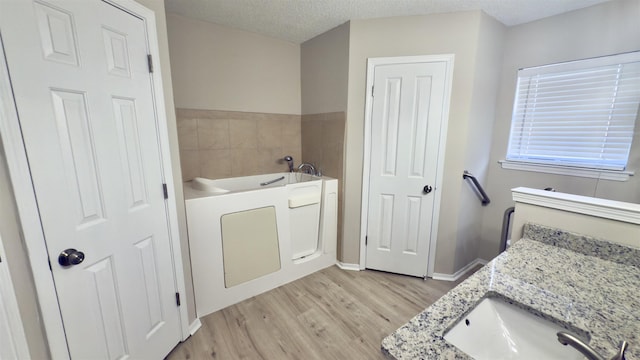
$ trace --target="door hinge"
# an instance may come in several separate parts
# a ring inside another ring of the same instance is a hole
[[[163,189],[164,199],[168,199],[168,191],[167,184],[165,183],[161,184],[163,185]]]
[[[369,245],[368,244],[368,236],[365,236],[365,246]]]
[[[52,268],[50,258],[47,258],[47,260],[50,271],[52,271]]]
[[[154,72],[152,56],[151,54],[148,54],[147,57],[149,73],[153,73]]]
[[[180,297],[180,295],[177,291],[175,294],[176,299],[176,303],[178,307],[181,306]]]
[[[373,98],[374,94],[374,86],[372,86],[371,91],[371,95]]]

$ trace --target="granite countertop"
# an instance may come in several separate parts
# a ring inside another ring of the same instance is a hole
[[[562,325],[570,331],[591,337],[590,346],[607,358],[613,355],[621,339],[630,343],[625,355],[627,360],[640,360],[640,250],[560,230],[527,223],[522,240],[515,242],[510,248],[382,341],[382,350],[389,358],[404,359],[471,359],[466,354],[444,340],[443,334],[485,297],[500,297],[519,306]]]

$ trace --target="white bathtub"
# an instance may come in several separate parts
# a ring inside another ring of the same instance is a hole
[[[185,183],[184,187],[197,315],[203,316],[248,298],[332,265],[336,263],[337,216],[337,180],[325,177],[321,178],[299,173],[277,173],[271,174],[214,180],[198,179]]]

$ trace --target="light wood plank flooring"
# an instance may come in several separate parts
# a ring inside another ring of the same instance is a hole
[[[385,359],[380,350],[381,340],[431,304],[462,280],[455,283],[429,279],[425,281],[421,279],[375,271],[345,271],[333,266],[298,280],[209,315],[201,319],[203,325],[193,336],[177,346],[167,358],[171,360],[184,359],[357,359]]]

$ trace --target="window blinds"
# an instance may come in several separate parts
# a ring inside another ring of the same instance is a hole
[[[624,170],[627,163],[640,103],[640,52],[617,55],[523,69],[519,70],[507,156],[506,160],[599,169]]]

